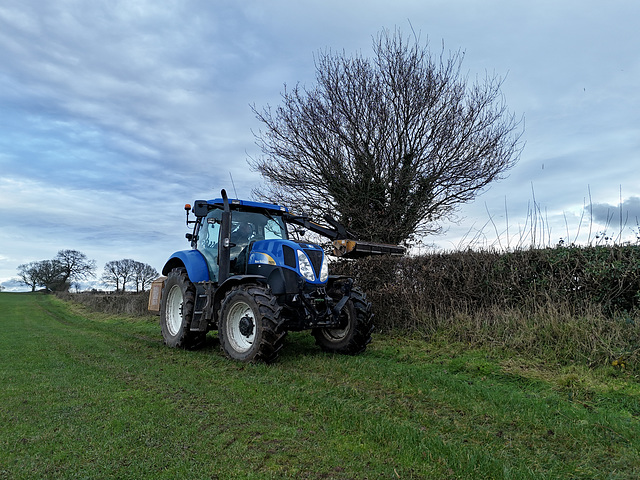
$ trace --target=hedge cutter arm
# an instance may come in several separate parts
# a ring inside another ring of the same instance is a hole
[[[401,246],[371,242],[359,240],[356,235],[348,231],[345,227],[327,214],[324,219],[331,227],[327,227],[311,221],[306,215],[297,216],[286,213],[285,218],[288,223],[295,224],[330,239],[333,244],[333,255],[345,258],[355,258],[374,255],[388,255],[401,256],[405,254],[405,248]]]

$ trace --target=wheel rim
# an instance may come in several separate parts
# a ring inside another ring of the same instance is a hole
[[[256,322],[254,313],[251,307],[246,302],[238,302],[232,306],[228,314],[226,330],[230,345],[234,350],[240,353],[247,352],[253,346],[256,335]]]
[[[326,328],[322,329],[322,333],[325,338],[330,341],[339,341],[345,338],[348,334],[351,328],[351,323],[348,314],[343,312],[340,316],[341,324],[344,325],[342,328]]]
[[[181,288],[175,284],[170,290],[167,298],[166,321],[167,328],[171,336],[177,335],[180,330],[182,323],[182,314],[183,296]]]
[[[349,331],[349,327],[341,329],[329,329],[327,328],[322,331],[324,336],[329,340],[334,341],[338,341],[344,339]]]

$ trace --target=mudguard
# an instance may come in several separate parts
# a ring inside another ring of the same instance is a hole
[[[186,267],[190,282],[194,283],[206,281],[209,281],[209,274],[207,264],[205,258],[199,251],[194,249],[175,252],[169,259],[162,270],[163,275],[167,275],[173,268]]]

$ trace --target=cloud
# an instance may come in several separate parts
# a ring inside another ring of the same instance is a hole
[[[504,0],[445,2],[402,0],[390,7],[388,2],[330,0],[319,2],[245,0],[241,2],[193,0],[87,2],[83,0],[6,0],[0,3],[0,173],[0,281],[12,277],[18,264],[53,257],[59,248],[74,248],[101,263],[129,257],[161,268],[169,253],[186,247],[183,205],[196,199],[217,197],[222,186],[232,191],[230,173],[240,197],[249,197],[261,178],[247,168],[245,157],[259,154],[251,132],[260,128],[249,107],[278,106],[284,83],[314,85],[314,53],[325,50],[370,55],[372,38],[383,28],[399,27],[408,34],[410,24],[437,54],[444,39],[446,50],[465,49],[469,79],[486,71],[507,77],[503,87],[508,107],[526,118],[525,147],[520,164],[473,203],[462,208],[469,224],[487,223],[487,210],[505,225],[508,209],[510,232],[525,220],[533,194],[564,236],[564,211],[579,219],[589,187],[598,201],[616,203],[620,183],[631,198],[640,196],[638,186],[623,183],[634,178],[640,146],[640,97],[634,94],[639,73],[637,21],[640,3],[552,2],[508,2]],[[625,202],[622,213],[631,215],[635,205]],[[599,203],[605,211],[618,212],[611,204]]]
[[[245,45],[244,38],[251,35],[247,26],[230,32],[225,11],[206,9],[195,15],[179,3],[133,2],[107,8],[96,3],[57,2],[41,8],[30,4],[0,10],[0,44],[6,52],[1,59],[11,76],[0,76],[0,100],[12,108],[3,115],[10,126],[10,119],[25,117],[39,134],[41,150],[55,152],[56,146],[50,139],[71,139],[93,149],[102,146],[106,152],[130,155],[143,161],[152,161],[167,165],[168,159],[178,158],[190,167],[221,146],[232,146],[251,138],[249,126],[235,124],[237,110],[245,110],[244,118],[251,118],[248,103],[257,99],[237,95],[255,71],[252,67],[251,43],[257,43],[257,38]],[[94,135],[92,139],[85,138],[88,131]],[[240,18],[231,23],[242,23]]]
[[[616,205],[605,203],[596,203],[592,205],[591,209],[594,219],[604,225],[610,225],[613,227],[619,227],[621,220],[623,226],[628,226],[633,227],[640,224],[640,197],[633,196]]]
[[[2,291],[11,292],[19,292],[30,291],[30,287],[27,286],[16,279],[12,279],[4,281],[0,285],[5,289]]]

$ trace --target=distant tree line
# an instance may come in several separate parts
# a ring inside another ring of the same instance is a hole
[[[76,250],[60,250],[54,259],[37,261],[22,264],[17,267],[19,281],[24,284],[30,286],[33,292],[38,288],[43,288],[47,291],[68,291],[73,284],[96,277],[96,261],[87,259],[85,254]],[[109,286],[114,286],[116,291],[125,291],[128,285],[135,285],[135,292],[144,291],[148,288],[153,280],[159,276],[158,272],[150,265],[128,259],[107,262],[101,279],[103,283]]]
[[[150,286],[152,281],[157,278],[159,274],[156,269],[149,265],[130,259],[123,259],[121,260],[110,261],[105,264],[102,280],[106,285],[114,286],[116,291],[126,291],[126,284],[135,284],[135,292],[144,291]]]
[[[48,260],[36,261],[17,266],[19,279],[23,283],[31,287],[33,292],[40,286],[48,291],[55,291],[68,290],[72,283],[88,279],[95,276],[95,272],[96,265],[94,260],[88,260],[85,254],[75,250],[60,250],[54,259]]]

